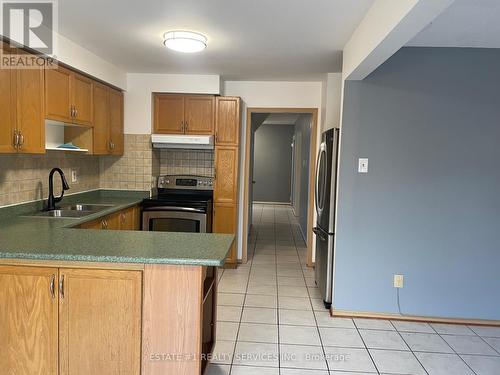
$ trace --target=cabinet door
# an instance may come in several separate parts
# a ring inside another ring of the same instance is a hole
[[[184,134],[184,97],[180,95],[162,94],[154,94],[154,111],[153,132],[160,134]]]
[[[21,69],[15,70],[16,82],[16,119],[17,129],[20,134],[19,152],[27,153],[45,153],[45,134],[44,111],[44,70],[42,66],[37,69]]]
[[[241,119],[240,118],[240,98],[236,97],[216,97],[216,124],[215,137],[216,145],[224,145],[237,146],[239,143],[239,136]]]
[[[99,220],[90,221],[82,224],[79,227],[79,228],[84,229],[104,229],[105,225],[103,220],[99,219]]]
[[[2,374],[37,374],[42,375],[57,374],[58,354],[58,317],[57,278],[58,270],[54,268],[34,267],[0,266],[0,335],[2,342],[2,350],[0,350],[0,368]]]
[[[109,146],[109,95],[108,88],[104,85],[95,83],[93,87],[93,98],[94,102],[93,111],[93,154],[100,155],[104,155],[108,154]]]
[[[216,147],[215,152],[215,172],[214,201],[220,203],[226,202],[227,203],[235,203],[236,201],[237,190],[238,156],[238,148],[232,147]]]
[[[74,117],[73,122],[81,125],[85,125],[89,126],[92,125],[93,105],[93,84],[92,80],[77,73],[73,73],[71,84],[71,86],[73,97],[72,103],[74,107]]]
[[[111,154],[116,155],[123,155],[124,151],[124,117],[123,113],[124,109],[123,93],[117,90],[112,89],[108,89],[109,91],[109,138],[111,142]]]
[[[213,222],[213,232],[215,233],[236,234],[236,225],[237,221],[236,214],[236,204],[214,203]],[[236,264],[236,238],[235,241],[231,247],[227,257],[226,262],[232,264]]]
[[[138,207],[131,207],[120,212],[120,230],[139,230],[139,216]]]
[[[185,130],[186,134],[203,134],[212,135],[214,132],[214,123],[215,101],[213,96],[185,96],[185,108],[184,112]]]
[[[0,153],[12,153],[16,152],[14,137],[15,135],[15,107],[16,109],[15,100],[15,77],[10,69],[0,69],[0,149]],[[7,44],[2,42],[0,45],[4,51],[9,51]]]
[[[47,119],[66,122],[73,122],[71,107],[71,80],[72,72],[64,67],[59,67],[56,69],[45,69],[45,114]]]
[[[117,374],[124,375],[140,375],[141,317],[141,271],[125,271],[70,269],[61,268],[60,273],[61,286],[59,305],[59,362],[59,375]]]

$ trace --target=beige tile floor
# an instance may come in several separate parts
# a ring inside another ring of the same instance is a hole
[[[313,270],[306,268],[306,249],[295,218],[290,208],[285,206],[254,205],[254,221],[255,231],[248,263],[235,270],[225,270],[220,273],[218,304],[218,332],[214,358],[207,371],[209,375],[359,375],[365,374],[446,375],[500,375],[500,328],[481,327],[360,319],[331,318],[325,309],[315,284]]]

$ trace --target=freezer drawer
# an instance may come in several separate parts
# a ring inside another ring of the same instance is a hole
[[[313,229],[316,236],[316,246],[315,269],[315,280],[323,299],[326,308],[329,309],[332,302],[332,289],[333,265],[334,235],[329,234],[317,227]]]

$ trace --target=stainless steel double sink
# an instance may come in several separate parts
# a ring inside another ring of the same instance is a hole
[[[107,209],[113,206],[112,205],[98,204],[80,204],[76,204],[66,205],[54,210],[40,212],[29,216],[35,217],[58,218],[73,218],[78,219]]]

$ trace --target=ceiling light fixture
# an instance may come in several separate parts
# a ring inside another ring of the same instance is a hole
[[[188,31],[179,31],[169,31],[164,34],[164,45],[168,48],[179,52],[190,53],[199,52],[203,50],[207,47],[207,38],[203,35],[199,33]]]

